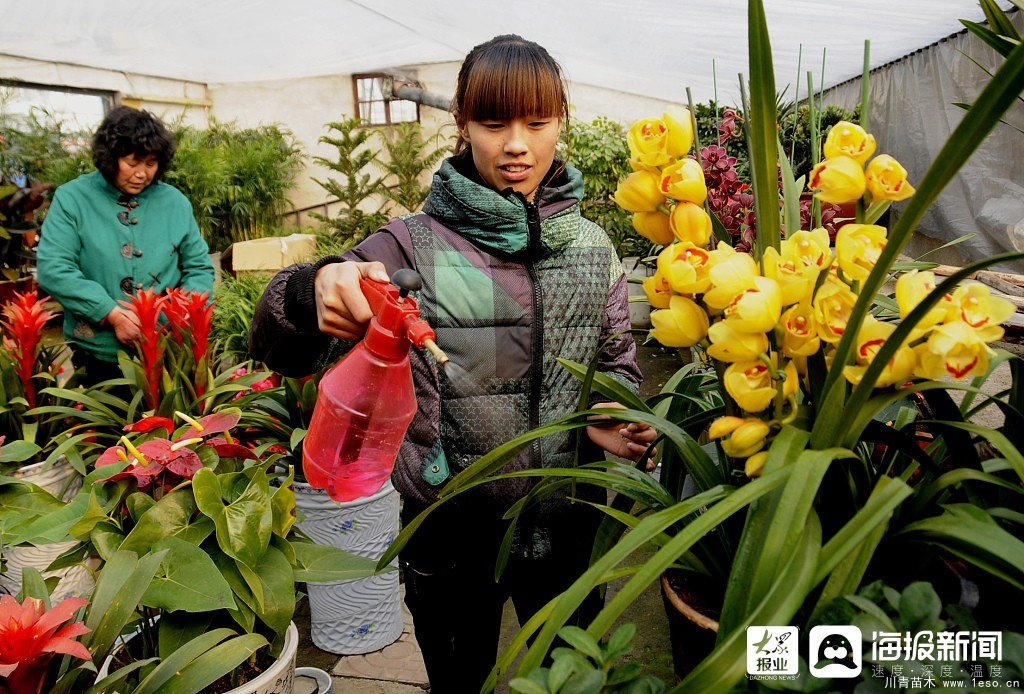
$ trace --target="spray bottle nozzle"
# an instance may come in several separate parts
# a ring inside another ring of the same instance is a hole
[[[411,291],[419,291],[422,287],[422,277],[412,269],[400,269],[393,274],[391,284],[363,278],[359,281],[361,289],[375,315],[367,332],[366,341],[367,348],[380,354],[405,353],[410,343],[420,349],[426,349],[442,366],[449,359],[435,343],[436,334],[426,321],[421,318],[416,300],[408,295]]]

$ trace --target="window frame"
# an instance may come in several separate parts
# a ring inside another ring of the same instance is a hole
[[[382,98],[379,102],[383,104],[384,112],[384,122],[374,123],[368,115],[365,119],[361,112],[361,105],[378,103],[377,100],[361,101],[359,93],[359,81],[369,79],[380,80],[383,87],[383,80],[392,78],[388,74],[380,72],[373,73],[357,73],[352,75],[353,106],[355,118],[359,120],[361,127],[384,127],[407,122],[420,122],[420,103],[403,99],[383,98],[383,89],[381,89]],[[415,120],[392,120],[391,104],[395,101],[406,101],[415,105]]]

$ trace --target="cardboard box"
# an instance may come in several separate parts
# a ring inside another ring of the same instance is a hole
[[[288,236],[263,238],[235,243],[221,255],[221,268],[233,276],[247,272],[275,272],[291,264],[311,259],[316,249],[316,235],[295,233]]]

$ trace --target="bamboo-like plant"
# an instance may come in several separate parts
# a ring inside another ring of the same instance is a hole
[[[645,403],[601,375],[574,370],[590,386],[626,406],[627,410],[585,411],[548,424],[497,448],[457,476],[442,490],[439,504],[499,476],[494,473],[527,444],[550,433],[587,426],[587,417],[602,414],[624,421],[645,422],[659,431],[662,455],[679,462],[695,483],[696,495],[684,500],[626,470],[608,464],[581,465],[578,469],[521,471],[511,476],[534,476],[565,487],[574,481],[601,484],[638,503],[629,514],[614,506],[602,510],[632,529],[593,563],[571,587],[528,622],[499,660],[487,687],[503,676],[521,649],[520,675],[539,667],[559,630],[592,589],[616,577],[629,578],[586,631],[595,639],[603,638],[623,610],[668,568],[677,566],[726,578],[717,647],[685,678],[676,691],[729,692],[745,679],[745,630],[749,625],[811,624],[834,599],[855,593],[866,576],[884,575],[888,558],[913,558],[901,577],[920,577],[937,550],[960,557],[994,591],[1024,589],[1024,542],[1007,527],[1024,516],[1024,404],[1017,381],[1009,393],[986,395],[980,387],[997,363],[1009,359],[1016,376],[1020,362],[976,344],[977,362],[963,368],[956,346],[928,337],[957,300],[986,293],[964,290],[951,296],[959,281],[982,267],[1020,257],[1012,253],[978,262],[908,301],[880,295],[885,280],[902,269],[894,261],[925,211],[1024,88],[1024,47],[1015,46],[927,172],[894,228],[849,257],[849,236],[838,241],[842,274],[830,278],[833,260],[826,242],[824,256],[806,289],[814,301],[840,290],[842,281],[850,299],[815,335],[830,345],[827,363],[820,348],[808,355],[800,373],[783,363],[784,335],[773,319],[758,328],[761,311],[772,305],[771,260],[782,252],[781,226],[798,229],[800,185],[794,179],[776,134],[775,88],[766,19],[760,0],[749,1],[751,91],[746,111],[759,240],[752,260],[729,249],[701,250],[691,239],[668,253],[665,265],[686,254],[712,256],[735,269],[703,283],[685,273],[659,287],[653,277],[652,300],[663,302],[660,320],[656,312],[654,337],[681,347],[701,342],[710,317],[695,301],[714,307],[709,320],[748,320],[737,333],[710,336],[727,415],[711,423],[709,436],[728,436],[717,459],[697,444],[698,435],[722,410],[688,408],[695,395],[684,390]],[[929,379],[933,369],[905,369],[907,352],[940,366],[939,370],[976,376],[970,386]],[[1007,423],[1001,429],[986,429],[966,421],[979,407],[998,406]],[[869,227],[888,205],[880,191],[858,205],[858,221]],[[720,304],[727,278],[759,277]],[[616,196],[627,205],[657,196],[643,185]],[[639,567],[624,563],[637,548],[653,543],[657,552]],[[655,142],[645,158],[637,156],[637,174],[644,166],[667,166],[670,159],[658,159]],[[688,192],[682,164],[667,171],[668,185]],[[684,227],[676,220],[676,236],[700,232],[707,244],[711,226]],[[402,532],[381,566],[402,546],[423,515]],[[733,351],[750,349],[756,355],[739,372]],[[979,440],[999,452],[993,460],[981,460],[976,445]],[[812,172],[812,184],[827,201],[830,189]],[[956,388],[969,396],[958,407],[946,392]],[[659,136],[657,123],[637,130],[638,134]],[[994,300],[986,305],[1004,317],[1003,307]],[[777,182],[781,174],[783,198],[781,211]],[[930,437],[926,446],[918,442],[918,432]],[[681,470],[665,469],[677,481]]]
[[[439,138],[429,139],[424,138],[422,126],[417,122],[397,124],[387,129],[378,130],[385,157],[377,162],[385,176],[384,183],[384,194],[398,209],[392,208],[388,214],[417,212],[430,193],[430,186],[422,181],[424,175],[432,173],[438,162],[450,153],[451,148],[438,142]]]

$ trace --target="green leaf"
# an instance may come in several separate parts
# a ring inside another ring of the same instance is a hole
[[[232,591],[207,552],[193,544],[172,536],[167,536],[155,543],[152,550],[167,550],[159,570],[141,599],[141,605],[170,611],[203,612],[234,607]]]
[[[258,650],[269,645],[265,637],[259,634],[245,634],[219,644],[198,657],[179,671],[178,675],[169,680],[162,686],[155,690],[155,694],[177,694],[181,692],[199,692],[218,679],[234,670],[247,660]]]
[[[591,658],[598,664],[603,664],[603,653],[599,644],[596,639],[580,628],[575,626],[566,626],[559,630],[558,635],[567,643],[578,651]]]
[[[747,125],[750,155],[750,171],[754,190],[757,227],[756,260],[761,261],[765,250],[770,247],[780,249],[780,226],[776,166],[779,155],[777,148],[777,114],[775,80],[770,39],[762,0],[749,0],[748,5],[748,38],[750,81],[750,105]]]
[[[335,547],[298,541],[293,541],[292,546],[295,551],[297,564],[294,570],[295,580],[310,583],[324,583],[365,578],[374,575],[377,563],[373,560],[355,555]],[[394,570],[391,566],[385,570]]]
[[[7,442],[0,446],[0,463],[11,463],[22,462],[31,458],[42,450],[37,444],[23,440],[16,440]]]
[[[902,592],[899,603],[899,612],[902,623],[908,630],[917,631],[922,629],[925,624],[938,619],[942,609],[942,603],[931,583],[919,581],[911,584]]]
[[[31,597],[42,601],[46,610],[49,610],[51,606],[50,599],[50,592],[39,570],[31,566],[24,566],[22,569],[22,597],[25,598]]]
[[[509,684],[511,691],[518,692],[522,694],[548,694],[557,690],[550,690],[544,686],[530,679],[522,677],[512,679]]]
[[[139,505],[135,509],[143,511],[137,518],[137,523],[125,538],[119,549],[133,551],[141,555],[150,551],[161,539],[181,533],[186,534],[196,510],[196,503],[189,489],[180,489],[164,496],[156,503]],[[131,502],[135,495],[129,498]]]
[[[253,471],[252,478],[240,497],[225,506],[221,498],[221,486],[214,472],[205,468],[198,471],[193,478],[193,487],[197,504],[201,512],[212,519],[215,525],[218,544],[225,553],[243,563],[254,571],[262,555],[268,548],[272,531],[273,512],[269,486],[265,473],[260,468]]]
[[[215,646],[235,634],[231,629],[223,628],[201,634],[179,646],[164,656],[159,665],[150,672],[139,684],[132,694],[152,694],[192,662]]]
[[[283,480],[275,491],[272,498],[272,532],[276,535],[283,538],[287,537],[293,525],[296,521],[296,511],[295,496],[293,486],[295,471],[293,466],[289,466],[287,479]]]
[[[602,691],[606,681],[606,673],[601,670],[590,670],[582,672],[578,672],[571,677],[563,686],[559,694],[589,694]]]

